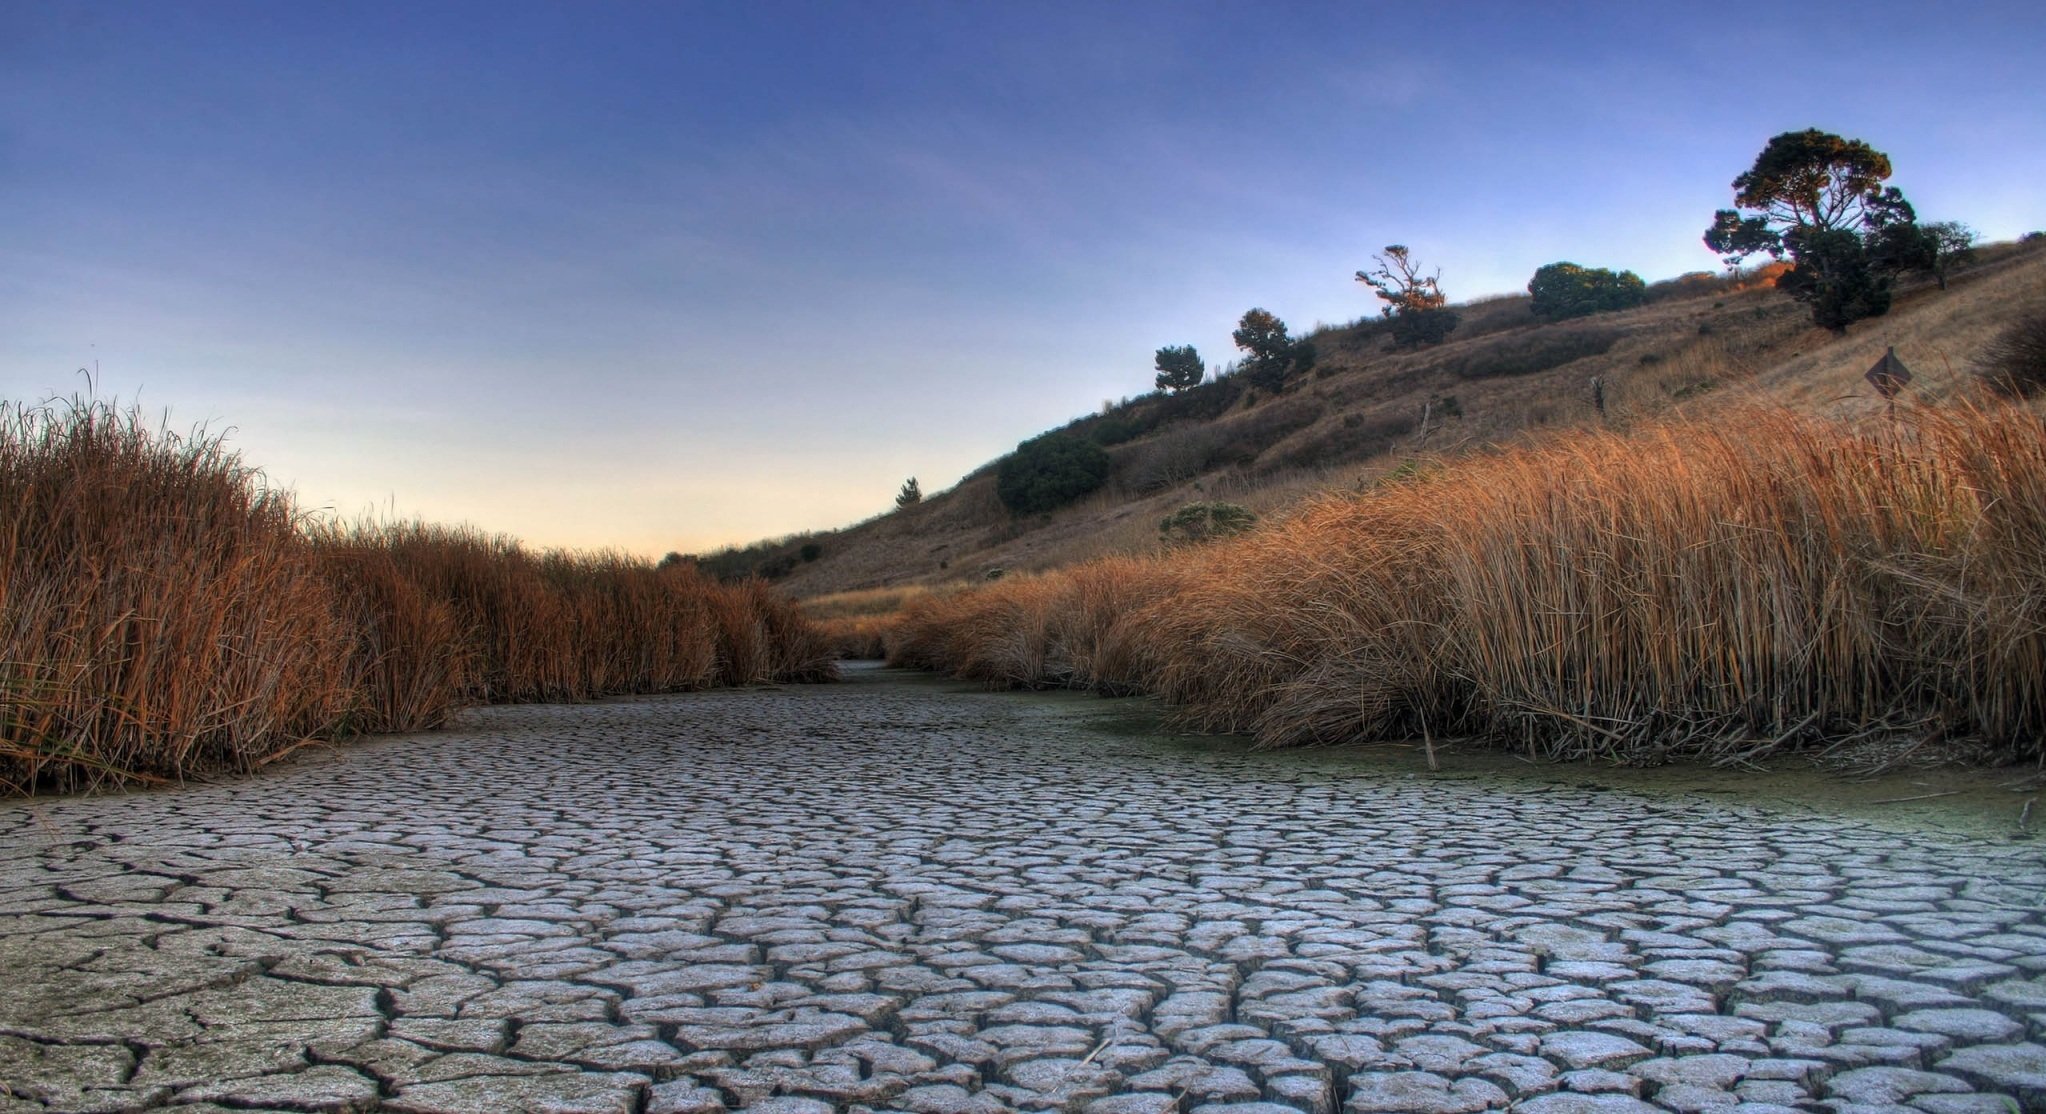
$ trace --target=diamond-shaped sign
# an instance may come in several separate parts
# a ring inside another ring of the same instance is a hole
[[[1865,373],[1865,377],[1884,399],[1893,399],[1913,378],[1913,374],[1897,356],[1894,347],[1890,347],[1881,359]]]

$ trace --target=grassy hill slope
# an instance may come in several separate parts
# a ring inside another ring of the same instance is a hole
[[[1457,458],[1487,447],[1534,443],[1556,431],[1602,427],[1619,429],[1674,413],[1710,415],[1743,400],[1773,400],[1810,413],[1850,413],[1882,405],[1860,375],[1891,346],[1919,376],[1910,389],[1922,397],[1941,398],[1961,387],[1982,344],[2021,309],[2046,305],[2046,249],[2027,244],[1990,246],[1942,292],[1930,280],[1905,286],[1891,312],[1837,335],[1811,326],[1805,309],[1757,279],[1696,275],[1655,285],[1644,307],[1552,324],[1537,321],[1523,295],[1462,305],[1463,325],[1446,345],[1396,352],[1381,325],[1371,320],[1314,334],[1319,363],[1277,395],[1256,391],[1233,375],[1178,396],[1146,394],[1067,426],[1107,447],[1114,468],[1104,489],[1052,514],[1016,517],[996,499],[993,462],[921,503],[843,530],[803,535],[714,556],[713,567],[725,572],[765,571],[789,592],[806,597],[887,587],[981,581],[1005,573],[1065,566],[1099,556],[1156,551],[1160,520],[1189,501],[1227,500],[1271,518],[1320,491],[1364,489],[1388,473]]]

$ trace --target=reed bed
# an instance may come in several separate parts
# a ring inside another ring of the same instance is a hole
[[[1570,435],[1538,448],[1500,452],[1350,496],[1323,499],[1266,528],[1196,553],[1104,562],[912,602],[890,638],[891,660],[998,684],[1057,684],[1160,694],[1192,728],[1253,733],[1263,745],[1452,735],[1480,738],[1539,757],[1750,761],[1772,752],[1858,746],[1900,758],[1962,742],[1989,759],[2039,758],[2046,727],[2046,429],[2032,410],[1988,403],[1919,410],[1863,424],[1750,407],[1708,422]]]
[[[835,657],[841,660],[872,660],[886,658],[886,637],[896,621],[896,616],[892,614],[841,615],[816,621],[832,647]]]
[[[528,551],[513,540],[422,524],[345,526],[309,519],[213,436],[159,431],[106,401],[74,400],[0,410],[0,793],[85,789],[173,781],[205,770],[247,771],[309,740],[437,727],[463,705],[482,702],[585,699],[607,694],[830,678],[830,646],[792,604],[755,583],[718,585],[687,567],[660,568],[627,555]]]

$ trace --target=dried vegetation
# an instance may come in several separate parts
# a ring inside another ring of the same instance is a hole
[[[664,569],[617,554],[532,553],[508,539],[425,525],[345,526],[308,520],[214,437],[159,432],[106,402],[13,406],[0,415],[0,793],[171,781],[205,770],[250,770],[310,739],[434,727],[469,702],[584,699],[604,694],[827,678],[831,670],[823,637],[794,607],[756,583],[717,585],[684,566]]]
[[[1535,756],[1657,761],[1677,755],[1737,763],[1788,750],[1882,745],[1893,758],[1964,742],[1985,757],[2038,757],[2046,720],[2046,430],[2031,409],[1988,402],[1908,411],[1895,422],[1819,418],[1761,406],[1624,433],[1585,431],[1386,482],[1357,495],[1325,498],[1277,524],[1189,557],[1111,560],[912,601],[889,638],[890,660],[1001,685],[1063,685],[1158,693],[1194,728],[1254,733],[1263,744],[1454,735],[1476,737]]]

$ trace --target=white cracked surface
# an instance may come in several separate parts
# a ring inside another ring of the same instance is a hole
[[[2038,845],[1923,835],[1622,793],[1319,767],[1096,730],[1097,703],[973,694],[942,683],[868,670],[846,685],[477,710],[446,733],[372,742],[236,784],[110,798],[0,803],[0,1110],[770,1111],[1600,1111],[1705,1109],[1964,1112],[2046,1108],[2046,862]]]

